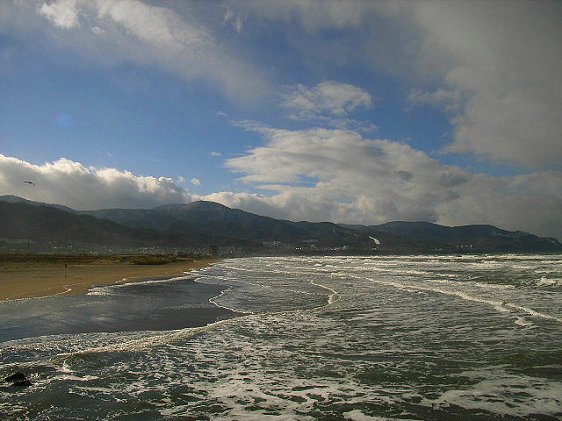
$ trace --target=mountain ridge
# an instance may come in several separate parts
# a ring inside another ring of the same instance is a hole
[[[314,223],[305,221],[295,222],[262,216],[213,202],[199,201],[183,204],[169,204],[147,209],[103,209],[87,211],[78,211],[64,206],[34,202],[15,196],[0,196],[0,247],[24,242],[36,244],[38,250],[69,243],[78,244],[85,250],[89,247],[105,247],[154,250],[205,250],[210,246],[241,251],[251,254],[308,253],[316,252],[335,253],[414,253],[437,252],[453,253],[466,252],[562,252],[562,246],[555,238],[546,238],[519,231],[508,231],[491,225],[479,224],[450,227],[426,222],[395,221],[377,225],[346,225],[327,222]]]

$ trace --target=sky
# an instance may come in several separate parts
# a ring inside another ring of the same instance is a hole
[[[206,199],[262,215],[298,221],[375,224],[398,220],[431,222],[448,225],[485,224],[562,239],[562,1],[446,1],[262,0],[192,1],[106,0],[1,0],[0,5],[0,195],[11,194],[38,201],[61,204],[77,209],[144,208]]]

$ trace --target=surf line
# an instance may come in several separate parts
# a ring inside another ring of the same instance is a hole
[[[49,357],[37,360],[24,362],[17,362],[5,364],[3,368],[19,367],[22,368],[31,368],[39,366],[50,365],[61,362],[65,364],[68,359],[88,355],[113,352],[139,352],[159,346],[166,345],[181,340],[187,340],[197,335],[206,333],[223,326],[238,322],[242,319],[254,316],[253,313],[232,318],[220,320],[203,326],[187,328],[166,332],[160,332],[136,339],[105,345],[73,351],[59,353]]]
[[[237,309],[236,309],[222,305],[216,302],[216,300],[221,298],[226,293],[232,291],[232,288],[228,288],[221,290],[220,294],[217,295],[209,299],[208,298],[208,302],[214,305],[214,306],[228,310],[232,312],[249,315],[250,314],[254,314],[254,312],[250,311],[245,311]],[[197,280],[194,281],[197,282]]]
[[[237,323],[244,319],[254,316],[266,315],[268,316],[286,313],[287,312],[256,313],[227,307],[217,303],[216,300],[233,289],[229,287],[224,289],[216,296],[209,299],[208,302],[218,307],[240,314],[241,315],[230,318],[216,321],[204,326],[185,328],[174,331],[158,334],[121,343],[108,345],[64,354],[59,354],[55,357],[73,356],[92,353],[97,353],[121,351],[135,351],[167,344],[180,340],[185,340],[197,335],[211,331],[221,326]],[[202,277],[198,277],[192,280],[198,283],[204,284],[201,280]]]
[[[313,280],[308,281],[310,284],[321,288],[327,290],[331,293],[328,297],[328,303],[324,306],[318,308],[323,308],[329,306],[333,304],[338,300],[339,300],[339,293],[335,290],[327,286],[318,283]]]
[[[28,297],[18,298],[8,299],[0,301],[0,302],[4,303],[21,302],[43,299],[47,299],[52,297],[64,295],[72,291],[71,285],[77,285],[77,283],[76,283],[74,284],[63,285],[64,289],[66,290],[55,293],[41,296],[33,297]]]
[[[208,302],[213,305],[220,308],[225,309],[232,312],[244,315],[248,315],[255,314],[254,312],[237,309],[220,304],[216,301],[234,289],[229,286],[221,290],[219,294],[215,296],[208,299]],[[209,285],[201,280],[205,277],[204,276],[200,276],[193,279],[193,282],[203,285]],[[265,289],[267,287],[263,285],[257,284]],[[247,284],[248,282],[243,281]]]
[[[557,317],[538,312],[530,308],[509,303],[502,301],[488,300],[471,296],[463,292],[455,291],[449,291],[444,289],[410,285],[406,285],[395,282],[378,280],[371,278],[364,278],[371,282],[394,287],[412,292],[423,291],[440,293],[446,295],[455,296],[463,299],[467,301],[477,302],[491,305],[499,311],[502,312],[506,312],[510,309],[519,310],[532,316],[562,323],[562,318]]]
[[[266,313],[249,313],[237,316],[227,319],[219,320],[203,326],[193,327],[189,327],[173,331],[155,332],[149,332],[141,333],[142,337],[116,343],[72,351],[59,353],[48,357],[37,360],[24,362],[17,362],[4,364],[2,368],[10,368],[15,367],[26,368],[30,368],[55,364],[60,362],[65,363],[69,359],[88,355],[115,352],[138,352],[145,351],[158,346],[164,346],[181,340],[183,341],[188,340],[198,335],[209,333],[216,329],[238,323],[253,317],[258,317],[282,315],[301,312],[303,310],[295,310]],[[0,357],[3,352],[0,348]]]

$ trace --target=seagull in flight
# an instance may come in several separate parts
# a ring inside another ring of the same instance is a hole
[[[26,181],[28,180],[24,181],[24,183],[29,184],[35,187],[35,183],[32,181]]]

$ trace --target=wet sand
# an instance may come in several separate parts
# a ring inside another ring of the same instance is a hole
[[[58,295],[77,295],[84,294],[89,288],[96,286],[109,285],[141,280],[179,276],[191,270],[205,267],[219,260],[215,258],[189,258],[175,259],[167,257],[123,256],[94,257],[88,256],[17,256],[5,255],[0,257],[0,301],[24,298]]]

